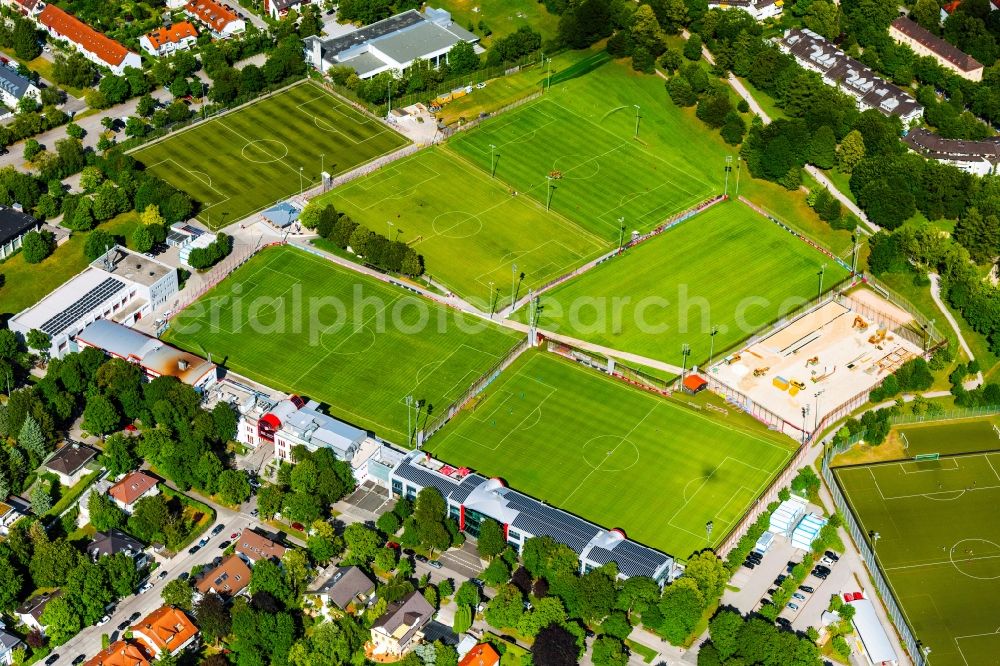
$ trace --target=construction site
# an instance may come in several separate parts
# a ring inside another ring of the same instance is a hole
[[[910,315],[874,292],[863,288],[848,294],[838,294],[723,358],[709,369],[712,389],[725,395],[729,401],[789,435],[804,439],[831,418],[839,418],[866,401],[868,392],[907,361],[923,354],[924,347],[921,336]]]

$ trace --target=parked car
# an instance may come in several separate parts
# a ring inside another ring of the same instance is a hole
[[[821,565],[816,565],[818,566],[814,567],[814,572],[819,572],[824,573],[828,575],[831,573],[831,569],[825,566]]]
[[[824,554],[826,558],[827,558],[835,562],[839,561],[839,556],[831,550],[827,550]]]
[[[400,544],[394,541],[388,541],[385,545],[386,548],[394,549],[395,550],[399,550],[400,548]]]
[[[778,575],[774,582],[774,585],[777,586],[781,585],[787,577],[786,575]]]
[[[177,580],[187,580],[190,576],[189,572],[182,572],[177,576]]]
[[[203,537],[198,543],[199,546],[202,547],[206,546],[210,540],[209,537]]]
[[[253,517],[257,517],[259,514],[259,512],[257,508],[254,508],[250,513],[251,516]]]
[[[138,593],[142,594],[148,591],[153,588],[153,583],[149,581],[147,581],[140,587]]]
[[[60,657],[58,653],[54,653],[46,659],[44,663],[48,666],[50,666],[58,661]]]
[[[790,575],[793,571],[794,567],[797,566],[797,563],[789,561],[786,565],[786,573]]]
[[[297,522],[293,522],[291,525],[292,528],[298,531],[304,531],[304,527],[301,523]]]
[[[783,617],[778,617],[775,621],[777,625],[785,629],[789,629],[790,631],[792,625],[791,621],[787,618]]]
[[[804,592],[808,593],[812,593],[815,591],[813,587],[805,585],[800,585],[798,589]]]
[[[157,580],[161,580],[167,577],[168,573],[166,570],[161,570],[157,577]]]
[[[130,625],[129,621],[125,621],[121,622],[117,627],[118,631],[125,631]]]
[[[750,569],[754,569],[756,565],[755,563],[749,560],[747,560],[743,563],[743,567]]]
[[[80,654],[75,657],[72,662],[73,666],[80,664],[82,664],[85,660],[86,662],[86,655],[82,654]]]
[[[111,618],[109,615],[104,615],[96,624],[96,626],[103,626],[109,622]]]
[[[414,559],[419,562],[426,563],[429,561],[428,558],[422,555],[418,554],[414,556]]]
[[[443,568],[443,564],[440,561],[436,560],[432,560],[428,562],[427,561],[428,566],[433,567],[431,568],[439,569]]]
[[[406,548],[402,550],[403,555],[411,557],[415,556],[415,552],[414,550],[409,548]]]
[[[197,544],[188,549],[188,553],[192,555],[196,553],[201,549],[200,545]]]
[[[828,571],[822,571],[817,568],[812,571],[812,575],[824,581],[828,576],[830,572]]]
[[[221,542],[218,547],[224,550],[230,546],[232,542],[230,540],[226,540],[222,542]]]
[[[220,534],[225,528],[226,527],[222,524],[218,524],[213,528],[212,533],[211,531],[212,536],[216,536]]]
[[[476,578],[472,578],[469,582],[470,582],[477,587],[481,589],[484,587],[484,582],[480,579]]]
[[[792,602],[790,602],[786,604],[788,608],[794,611],[798,611],[799,607],[798,605]]]
[[[237,539],[240,535],[240,532],[235,532],[231,534],[229,538],[233,540]]]
[[[793,598],[801,601],[805,601],[806,599],[805,595],[802,594],[798,592],[794,592],[792,596]]]

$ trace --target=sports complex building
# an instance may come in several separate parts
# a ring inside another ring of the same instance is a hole
[[[83,271],[62,285],[36,304],[15,315],[8,323],[9,328],[24,337],[35,328],[50,336],[51,344],[48,352],[51,357],[61,357],[78,349],[74,338],[89,325],[100,319],[108,319],[126,326],[131,326],[163,305],[178,292],[177,272],[175,268],[116,245],[93,262]]]

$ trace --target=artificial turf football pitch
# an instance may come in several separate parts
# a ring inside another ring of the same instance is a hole
[[[221,228],[318,183],[323,169],[335,176],[405,145],[408,141],[382,123],[359,112],[316,84],[306,82],[179,132],[132,153],[147,169],[193,197],[199,203],[198,220],[213,228]]]
[[[875,545],[876,556],[917,639],[930,648],[929,663],[933,666],[974,666],[1000,663],[1000,621],[995,610],[1000,593],[1000,523],[995,516],[1000,500],[1000,455],[997,451],[949,455],[930,461],[912,460],[835,468],[835,475],[864,534],[874,531],[881,535]],[[960,448],[965,437],[971,437],[973,451],[990,442],[995,450],[1000,443],[992,421],[986,419],[907,427],[904,431],[911,443],[909,455]]]
[[[426,402],[418,420],[425,421],[429,408],[444,409],[519,342],[522,335],[433,303],[394,286],[360,275],[299,249],[288,246],[263,250],[175,318],[163,338],[170,343],[217,360],[233,371],[278,390],[303,395],[329,405],[330,414],[403,445],[407,442],[407,395]]]
[[[705,526],[710,519],[714,524],[711,546],[721,541],[792,454],[795,444],[789,438],[773,433],[740,412],[728,408],[726,415],[708,409],[705,404],[721,405],[714,396],[701,395],[690,405],[687,398],[666,398],[637,389],[558,356],[543,351],[528,351],[497,379],[473,405],[425,443],[427,451],[453,465],[472,467],[485,475],[502,477],[510,486],[605,527],[620,527],[633,539],[683,559],[708,545]]]
[[[680,365],[682,344],[690,345],[692,363],[703,363],[714,350],[716,356],[818,295],[821,269],[825,292],[848,277],[848,271],[823,254],[740,202],[731,201],[718,204],[541,296],[539,328]],[[526,322],[527,308],[516,315]],[[711,330],[717,326],[713,349]]]

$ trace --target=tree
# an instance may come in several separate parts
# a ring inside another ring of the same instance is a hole
[[[856,130],[851,130],[841,141],[838,153],[838,162],[841,170],[847,172],[851,172],[858,163],[864,158],[866,153],[864,140],[860,132]]]
[[[8,557],[0,557],[0,610],[9,613],[14,610],[18,603],[24,583],[23,577],[13,565]]]
[[[130,440],[120,433],[111,435],[106,441],[100,459],[103,466],[108,470],[109,476],[117,477],[135,468],[139,461],[132,448]]]
[[[89,494],[87,502],[87,508],[91,523],[96,530],[103,532],[112,529],[120,529],[124,527],[128,517],[122,509],[108,496],[102,493],[94,491]]]
[[[677,580],[665,589],[659,607],[664,619],[661,629],[664,636],[674,645],[681,645],[691,633],[701,616],[704,606],[704,598],[699,590],[697,582],[685,576]]]
[[[625,666],[629,661],[628,655],[621,640],[608,636],[603,636],[596,639],[593,646],[592,655],[592,659],[594,666]]]
[[[278,486],[272,485],[267,485],[260,489],[257,494],[257,504],[258,510],[262,518],[269,519],[281,511],[284,501],[284,493]]]
[[[23,238],[22,243],[23,255],[26,262],[30,264],[35,264],[39,263],[49,256],[54,249],[54,235],[50,232],[45,230],[39,231],[32,231],[27,233]]]
[[[576,637],[563,626],[558,624],[551,624],[540,631],[536,637],[532,651],[533,663],[537,666],[577,666],[580,650]]]
[[[223,501],[230,504],[241,504],[249,499],[251,494],[251,489],[245,472],[237,470],[228,469],[223,471],[218,480],[218,493]]]
[[[688,60],[697,61],[701,59],[702,55],[702,41],[698,33],[691,33],[691,35],[685,43],[682,53]]]
[[[287,602],[290,598],[291,592],[286,579],[285,574],[280,565],[270,559],[264,559],[257,562],[254,566],[249,588],[251,595],[260,592],[267,592],[277,599]]]
[[[153,236],[148,226],[140,225],[135,228],[132,238],[133,249],[138,252],[145,253],[150,251],[154,244]]]
[[[711,640],[718,651],[720,657],[724,660],[735,654],[739,648],[739,635],[743,625],[743,618],[737,613],[728,609],[721,609],[709,623],[709,629]]]
[[[92,261],[103,255],[110,249],[116,246],[116,244],[113,237],[102,229],[96,229],[88,235],[84,244],[84,254],[88,260]]]
[[[453,623],[452,627],[454,632],[459,635],[466,632],[471,628],[473,621],[473,609],[469,606],[459,606],[454,613]]]
[[[685,577],[695,581],[704,600],[711,602],[720,598],[731,575],[723,563],[711,550],[705,550],[689,558],[685,571]]]
[[[836,162],[836,139],[832,128],[828,125],[821,125],[814,133],[809,148],[808,161],[820,168],[825,169],[832,168]]]
[[[307,541],[307,547],[312,561],[324,564],[344,550],[343,540],[337,535],[333,526],[328,521],[318,520],[312,524]]]
[[[399,517],[393,512],[385,512],[376,520],[376,527],[385,534],[391,537],[398,531],[401,525]]]
[[[457,590],[454,601],[457,605],[462,606],[464,605],[474,607],[478,606],[480,599],[480,590],[476,585],[469,581],[463,581]]]
[[[21,60],[32,60],[40,55],[42,50],[39,44],[38,35],[36,30],[32,22],[26,19],[18,17],[14,22],[14,27],[12,41],[15,53]]]
[[[40,143],[35,138],[29,138],[25,143],[23,151],[23,157],[25,161],[32,162],[44,150]]]
[[[681,107],[688,107],[694,105],[697,101],[697,96],[687,78],[681,75],[676,75],[666,83],[667,92],[674,104]]]
[[[103,435],[115,429],[120,422],[121,418],[116,407],[110,400],[100,393],[92,392],[87,398],[84,413],[83,427],[88,431],[97,435]]]
[[[502,558],[495,558],[486,568],[481,575],[483,581],[488,585],[492,587],[497,587],[510,579],[510,570],[508,566]]]
[[[518,631],[527,636],[534,636],[543,628],[552,624],[563,624],[566,620],[566,613],[562,601],[556,597],[547,597],[535,601],[532,610],[523,614],[518,626]]]
[[[941,21],[940,16],[941,10],[937,0],[917,0],[910,14],[910,18],[932,33],[939,34],[940,32]]]
[[[51,346],[51,336],[38,329],[30,329],[26,337],[26,343],[28,348],[37,352],[46,356]]]
[[[85,130],[77,124],[71,122],[65,126],[66,131],[67,135],[78,140],[83,138],[85,135]]]
[[[648,55],[654,59],[660,55],[666,48],[666,36],[652,8],[647,4],[642,4],[634,12],[630,29],[630,36],[636,50],[643,49]]]
[[[837,5],[826,0],[813,0],[802,19],[805,26],[826,38],[832,40],[838,37],[840,33],[840,12]]]
[[[457,75],[466,74],[475,71],[479,68],[480,64],[479,56],[474,52],[474,48],[472,44],[468,42],[460,40],[452,47],[447,56],[447,60],[452,74]]]
[[[29,414],[24,419],[18,438],[18,444],[33,457],[33,459],[40,463],[46,456],[48,451],[44,435],[38,422],[33,416]]]
[[[734,111],[730,111],[724,118],[724,123],[720,131],[722,137],[729,145],[737,145],[742,142],[746,132],[746,124],[740,114]]]
[[[163,226],[165,223],[164,217],[160,213],[159,207],[155,204],[150,204],[139,214],[139,220],[141,224],[148,227],[151,226]]]
[[[490,560],[501,553],[507,546],[506,539],[501,525],[496,521],[486,517],[480,524],[479,536],[477,545],[480,555]]]
[[[508,584],[500,587],[497,593],[489,603],[485,611],[485,619],[491,625],[497,628],[516,628],[519,624],[524,611],[522,594],[517,588]]]
[[[587,623],[596,624],[605,618],[611,610],[616,600],[615,572],[605,567],[588,572],[577,581],[578,612],[581,618]]]
[[[82,629],[81,618],[73,608],[66,594],[50,600],[46,605],[40,619],[46,630],[46,634],[53,645],[62,645]]]
[[[395,569],[397,561],[397,551],[392,548],[381,548],[376,553],[374,560],[374,565],[376,569],[387,573]]]
[[[141,117],[150,117],[156,109],[159,104],[147,93],[140,98],[137,104],[137,111]]]
[[[195,608],[195,617],[201,633],[213,644],[230,633],[232,619],[228,608],[224,601],[216,593],[210,593],[203,596]]]

